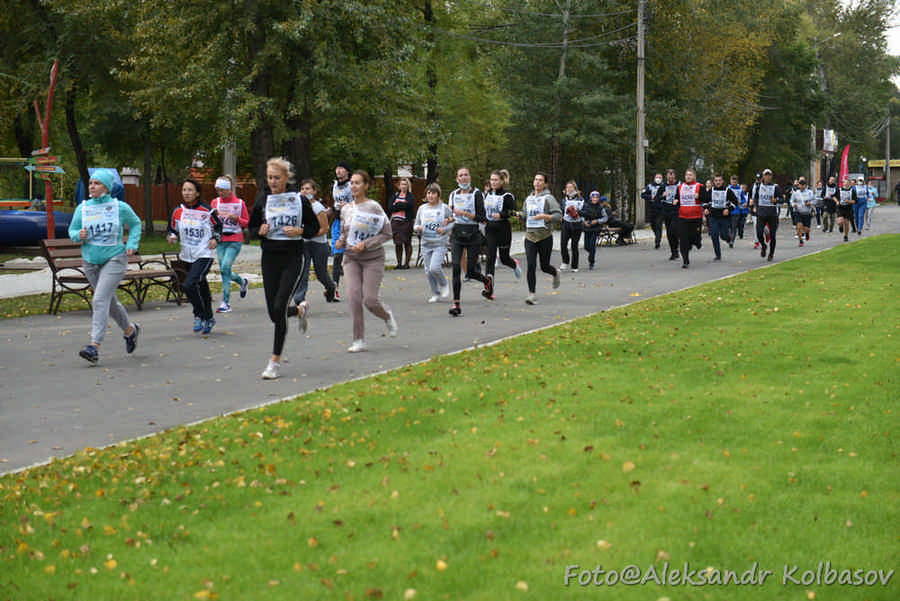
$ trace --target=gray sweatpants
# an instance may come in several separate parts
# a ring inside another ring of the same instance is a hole
[[[439,295],[442,289],[447,286],[447,280],[442,269],[442,264],[447,250],[446,246],[439,246],[437,247],[422,247],[422,252],[424,268],[432,295]]]
[[[353,324],[353,340],[360,340],[365,338],[364,317],[363,308],[367,309],[374,315],[382,320],[387,320],[390,316],[388,309],[382,302],[380,298],[380,289],[384,274],[384,254],[363,260],[349,252],[344,258],[343,264],[345,285]]]
[[[112,316],[114,320],[124,332],[130,327],[131,323],[126,309],[115,296],[116,290],[128,266],[128,261],[125,253],[109,259],[105,264],[99,265],[87,263],[83,263],[83,270],[93,290],[92,309],[92,342],[96,344],[102,343],[107,329],[109,317]]]

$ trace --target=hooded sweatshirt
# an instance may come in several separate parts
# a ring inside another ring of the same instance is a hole
[[[101,197],[87,199],[76,208],[68,232],[72,242],[81,243],[81,252],[83,260],[88,264],[103,265],[113,257],[125,253],[128,248],[137,251],[141,235],[141,221],[129,205],[110,196],[108,191],[112,189],[115,180],[112,171],[107,169],[97,169],[90,178],[99,181],[107,188],[107,193]],[[126,225],[130,228],[127,244],[123,243],[123,232]],[[79,234],[82,229],[88,229],[88,237],[82,241]]]
[[[536,243],[552,235],[552,224],[559,224],[562,219],[562,212],[558,202],[546,187],[542,192],[529,195],[523,204],[523,210],[526,220],[526,239]],[[553,217],[549,223],[543,220],[532,220],[531,216],[540,214],[549,214]]]

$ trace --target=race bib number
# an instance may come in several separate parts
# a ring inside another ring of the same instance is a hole
[[[423,238],[430,239],[438,239],[444,235],[439,233],[438,229],[443,227],[444,213],[443,206],[431,209],[423,209],[422,214],[422,232]]]
[[[358,211],[353,214],[351,220],[347,240],[348,246],[354,246],[378,234],[384,228],[384,216],[378,214],[364,213]]]
[[[190,249],[192,255],[202,251],[207,248],[211,237],[210,216],[208,212],[183,208],[179,224],[179,235],[182,247]]]
[[[88,234],[86,242],[99,246],[116,246],[119,242],[119,229],[120,223],[118,201],[96,205],[82,205],[82,220],[83,228],[87,230]]]
[[[725,209],[727,202],[727,190],[717,190],[713,189],[711,193],[711,207],[719,209]]]
[[[242,203],[222,203],[220,202],[217,207],[218,213],[222,221],[224,234],[233,234],[240,233],[241,229],[238,220],[242,213]]]
[[[547,227],[544,219],[535,218],[538,215],[543,214],[544,210],[544,203],[543,199],[530,197],[525,201],[526,217],[526,228],[534,229]]]
[[[759,206],[767,206],[769,207],[774,206],[775,192],[775,185],[760,185],[758,191],[758,200]]]
[[[456,192],[453,197],[453,208],[461,210],[474,215],[476,211],[475,206],[475,196],[474,192],[466,193],[462,193]],[[456,215],[455,218],[458,224],[464,225],[477,223],[475,221],[467,216]]]
[[[680,190],[680,202],[681,206],[696,206],[696,191],[694,186],[683,185]]]
[[[292,240],[297,239],[284,233],[284,227],[299,227],[301,212],[301,199],[297,193],[291,192],[279,194],[268,195],[266,206],[266,221],[269,226],[269,231],[266,237],[271,240]]]
[[[667,185],[665,189],[664,198],[664,202],[670,204],[674,204],[678,186],[675,184],[671,185]]]
[[[499,219],[494,217],[494,214],[498,214],[502,211],[503,197],[494,194],[490,194],[484,197],[484,206],[487,219],[491,221],[498,221]]]

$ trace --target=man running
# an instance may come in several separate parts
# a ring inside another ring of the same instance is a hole
[[[714,261],[720,261],[722,257],[720,239],[733,246],[733,241],[730,229],[730,214],[740,202],[732,189],[726,186],[722,175],[716,174],[713,180],[713,185],[707,198],[708,202],[704,204],[704,213],[708,218],[709,232],[715,255]]]
[[[808,241],[809,237],[813,207],[814,207],[814,192],[807,187],[807,181],[803,178],[798,179],[798,189],[793,192],[790,199],[790,203],[792,207],[792,213],[800,248],[804,245],[804,239]]]
[[[703,210],[702,206],[707,200],[707,191],[705,186],[696,181],[696,173],[692,168],[685,171],[685,181],[677,188],[677,197],[680,251],[683,263],[682,268],[687,269],[690,263],[689,256],[691,246],[695,246],[699,250],[702,244],[701,237]]]
[[[769,262],[773,260],[776,243],[776,235],[778,224],[778,204],[784,201],[783,193],[780,187],[772,182],[774,173],[769,169],[765,169],[762,173],[762,182],[757,186],[750,204],[755,207],[757,212],[756,231],[760,246],[761,257],[766,257]],[[766,226],[769,230],[768,257],[767,253],[767,242],[765,236]]]
[[[676,260],[679,258],[678,223],[678,208],[677,204],[679,183],[674,169],[668,169],[666,172],[666,183],[658,188],[655,200],[661,206],[662,220],[665,225],[667,238],[670,250],[670,256],[669,260]]]
[[[663,177],[661,173],[655,174],[653,182],[647,185],[641,194],[641,198],[646,202],[647,218],[651,225],[652,230],[654,234],[654,248],[659,249],[661,244],[662,232],[664,217],[661,200],[657,195],[663,183]]]

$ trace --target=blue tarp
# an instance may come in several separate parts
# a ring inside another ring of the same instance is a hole
[[[122,201],[125,201],[125,192],[119,172],[116,169],[108,168],[115,172],[116,181],[115,182],[113,188],[110,192],[112,196]],[[80,203],[87,198],[87,192],[86,185],[80,178],[76,187],[74,199],[76,205]],[[93,174],[94,171],[101,168],[88,168],[89,174]]]

